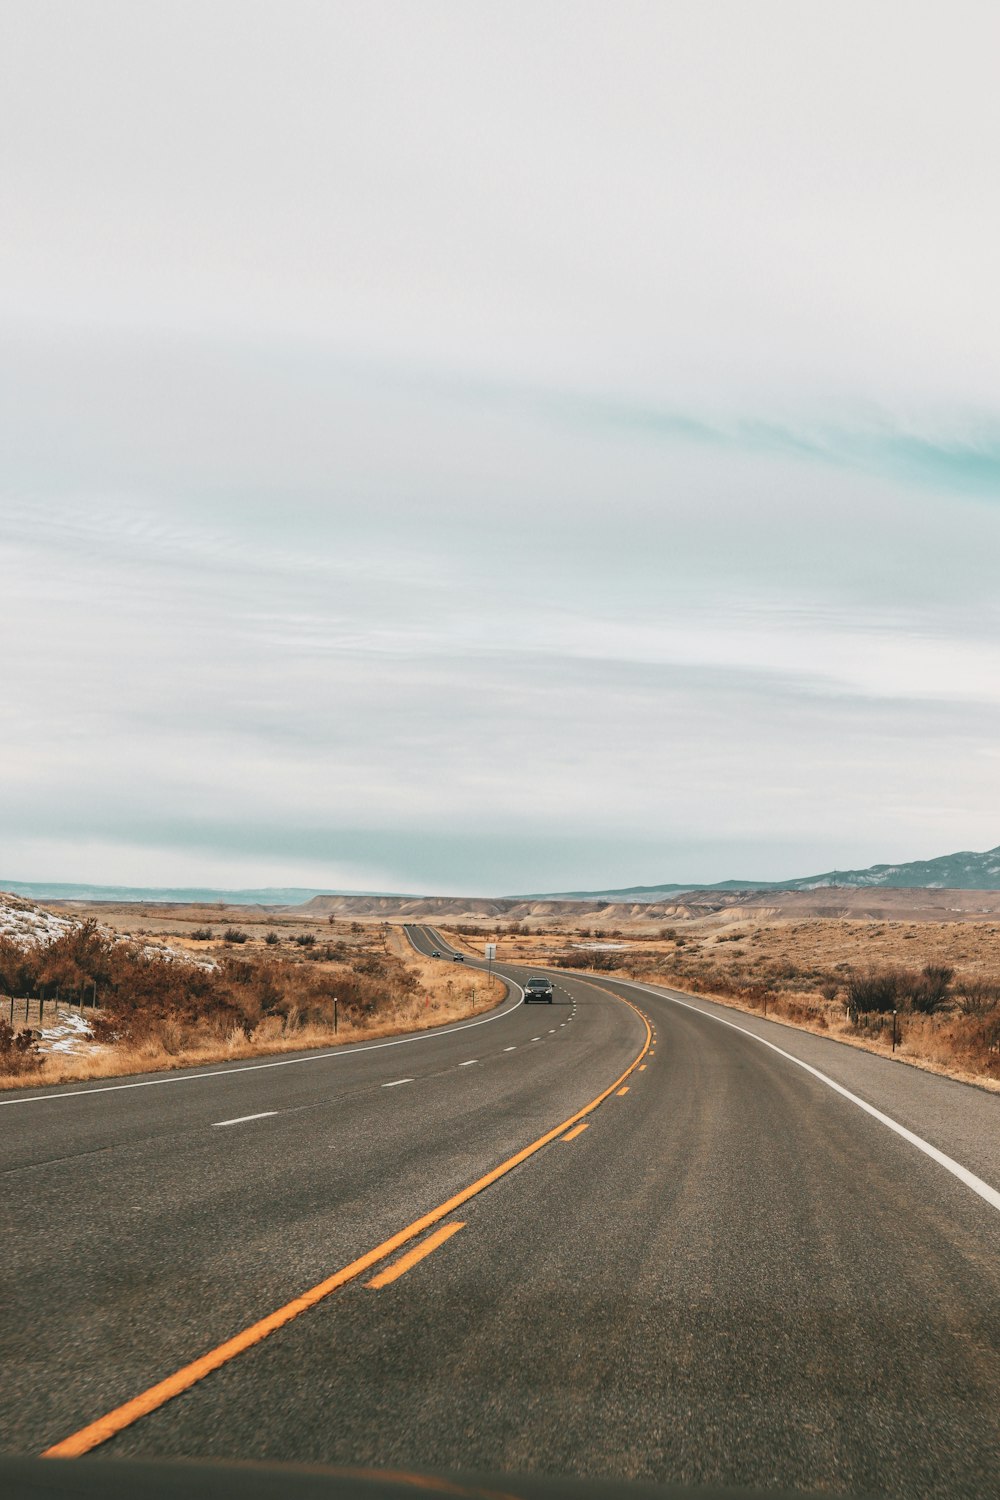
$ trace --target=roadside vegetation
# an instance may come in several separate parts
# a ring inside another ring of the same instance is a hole
[[[931,962],[918,969],[873,966],[860,970],[802,970],[793,964],[780,965],[770,972],[755,973],[728,966],[666,961],[645,968],[641,977],[672,985],[879,1052],[895,1053],[900,1059],[963,1078],[1000,1085],[1000,983],[957,973],[951,967]]]
[[[48,941],[24,942],[0,935],[0,1086],[15,1086],[166,1069],[223,1058],[299,1050],[436,1025],[495,1005],[503,994],[498,981],[489,993],[482,975],[418,959],[401,936],[376,925],[353,924],[344,933],[327,923],[321,933],[291,933],[283,940],[270,930],[257,937],[241,929],[225,928],[216,943],[207,928],[190,932],[185,948],[149,947],[139,938],[121,938],[88,919]],[[64,1012],[75,1010],[80,1020],[81,1045],[73,1051],[53,1055],[41,1030],[16,1021],[19,1004],[57,996]]]
[[[1000,929],[995,922],[889,922],[814,918],[796,922],[655,925],[635,923],[589,927],[548,924],[504,924],[490,933],[465,925],[448,928],[448,935],[476,950],[483,937],[497,937],[499,958],[632,978],[670,986],[878,1052],[894,1053],[900,1060],[992,1087],[1000,1087]]]

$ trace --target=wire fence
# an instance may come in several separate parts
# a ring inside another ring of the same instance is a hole
[[[75,991],[64,991],[58,986],[53,987],[53,991],[20,997],[0,995],[0,1020],[6,1020],[11,1027],[35,1025],[42,1026],[47,1018],[54,1020],[59,1013],[73,1010],[83,1014],[85,1008],[93,1009],[98,1005],[97,987],[95,982]]]

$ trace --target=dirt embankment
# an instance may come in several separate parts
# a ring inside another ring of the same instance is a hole
[[[636,924],[650,928],[665,922],[694,922],[721,917],[731,921],[821,918],[844,920],[932,922],[953,921],[987,922],[1000,920],[1000,891],[886,888],[821,887],[807,891],[693,890],[648,903],[560,899],[495,899],[464,897],[356,897],[320,895],[298,908],[282,908],[285,917],[321,918],[475,924],[485,930],[513,922],[532,928],[557,923],[609,926]]]

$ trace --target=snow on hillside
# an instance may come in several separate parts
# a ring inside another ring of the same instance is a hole
[[[8,937],[19,943],[48,942],[73,928],[77,924],[72,920],[44,910],[23,898],[0,891],[0,936]]]
[[[22,897],[0,891],[0,937],[6,937],[25,947],[35,943],[45,944],[82,925],[80,919],[65,917],[44,909]],[[205,969],[217,968],[215,961],[206,955],[195,956],[185,951],[172,948],[162,938],[138,943],[139,949],[145,956],[186,963]],[[133,940],[99,924],[100,934],[113,942],[132,942]]]

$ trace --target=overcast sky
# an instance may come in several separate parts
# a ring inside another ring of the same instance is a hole
[[[0,0],[0,879],[335,887],[491,893],[736,877],[775,878],[1000,843],[1000,118],[998,6],[904,0],[502,3]]]

